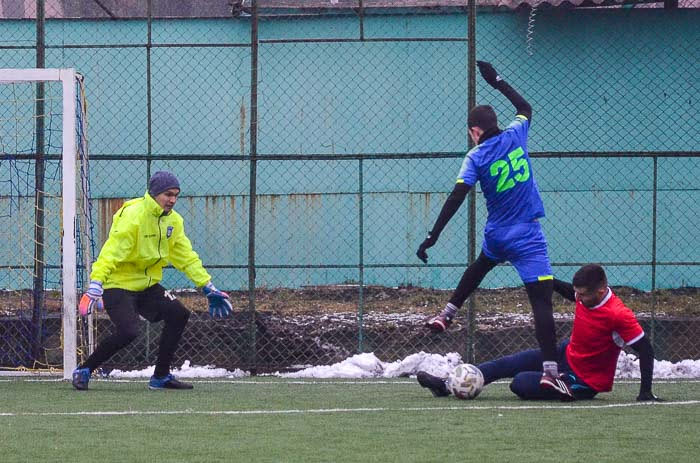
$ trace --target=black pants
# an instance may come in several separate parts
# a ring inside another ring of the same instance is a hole
[[[115,326],[115,331],[101,342],[90,357],[82,364],[80,368],[88,368],[93,371],[110,358],[117,352],[132,342],[139,334],[139,315],[151,322],[164,321],[154,375],[158,377],[163,377],[169,374],[171,362],[190,314],[188,310],[173,296],[157,283],[144,291],[137,292],[114,288],[105,290],[103,297],[105,308],[109,317]]]
[[[525,284],[526,289],[533,313],[536,337],[545,361],[557,361],[556,332],[553,317],[552,297],[553,289],[553,280],[545,280]],[[459,308],[480,284],[484,278],[498,263],[489,259],[482,251],[477,258],[465,271],[449,302]]]

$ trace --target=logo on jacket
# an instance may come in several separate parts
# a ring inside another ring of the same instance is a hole
[[[169,226],[167,227],[166,236],[168,238],[170,238],[173,232],[173,226]]]

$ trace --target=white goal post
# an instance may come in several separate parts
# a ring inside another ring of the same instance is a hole
[[[77,260],[76,237],[76,174],[77,152],[76,119],[77,101],[76,83],[79,76],[72,67],[67,69],[0,69],[0,85],[9,84],[52,82],[61,82],[62,93],[61,124],[61,161],[60,170],[61,178],[60,247],[60,251],[61,305],[62,346],[63,356],[62,366],[64,378],[70,378],[77,363]],[[3,150],[3,159],[12,159],[12,153],[7,153],[7,146],[0,146]],[[19,125],[15,120],[8,123]],[[31,178],[27,183],[34,182]],[[31,105],[25,102],[25,106]],[[4,144],[12,145],[12,142]]]

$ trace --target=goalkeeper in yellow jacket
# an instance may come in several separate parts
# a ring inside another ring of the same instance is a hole
[[[170,172],[160,171],[152,175],[145,196],[126,201],[114,216],[109,236],[92,268],[89,287],[81,299],[79,309],[82,316],[104,308],[114,325],[113,333],[101,341],[91,356],[74,370],[72,384],[78,390],[87,390],[90,377],[93,371],[136,338],[139,332],[139,315],[150,322],[164,321],[154,373],[149,382],[149,389],[192,389],[192,385],[178,380],[170,372],[170,364],[190,314],[183,304],[160,285],[163,267],[170,263],[203,290],[208,299],[210,314],[215,317],[229,317],[232,308],[227,294],[215,288],[197,253],[193,249],[190,241],[185,234],[183,218],[173,209],[180,192],[179,180]]]

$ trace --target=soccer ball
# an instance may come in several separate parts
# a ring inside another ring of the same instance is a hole
[[[482,372],[476,366],[469,364],[460,364],[450,374],[447,382],[447,386],[454,396],[460,399],[473,399],[479,395],[484,385],[484,380]]]

